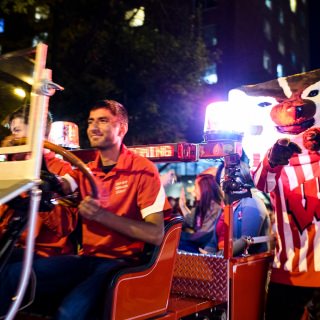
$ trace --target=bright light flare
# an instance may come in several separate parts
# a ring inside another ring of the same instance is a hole
[[[63,148],[75,149],[79,148],[79,131],[78,127],[75,123],[71,122],[63,121],[56,121],[51,124],[51,127],[48,139],[51,142],[60,146],[65,147]]]
[[[132,27],[138,27],[143,25],[144,24],[145,16],[145,8],[141,6],[142,7],[136,8],[134,9],[126,12],[125,17],[126,20],[129,20],[129,25]]]
[[[240,110],[238,121],[243,123],[244,129],[244,134],[242,144],[243,148],[250,160],[250,166],[256,167],[267,151],[276,141],[278,135],[276,131],[275,126],[270,116],[271,108],[278,103],[274,97],[268,96],[251,96],[238,89],[229,90],[229,101],[234,107],[236,109]]]
[[[233,107],[229,102],[225,101],[221,101],[219,102],[214,102],[207,105],[206,110],[204,128],[204,133],[213,132],[222,132],[235,133],[233,132],[239,133],[243,133],[244,128],[243,124],[239,119],[239,110]]]
[[[22,98],[25,98],[26,97],[26,93],[24,89],[20,88],[15,88],[14,90],[14,94]]]

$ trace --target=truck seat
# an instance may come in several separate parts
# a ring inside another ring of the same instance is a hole
[[[174,269],[174,265],[182,226],[183,218],[179,215],[173,215],[165,223],[165,234],[161,246],[154,246],[149,259],[145,264],[133,267],[126,267],[113,274],[107,293],[103,320],[104,319],[110,319],[114,320],[127,319],[144,319],[154,317],[165,313],[167,309],[170,293]]]

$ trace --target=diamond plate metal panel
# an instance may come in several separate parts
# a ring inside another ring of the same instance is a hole
[[[174,272],[174,276],[172,286],[172,292],[182,294],[186,296],[216,300],[225,301],[227,300],[228,290],[228,274],[227,270],[228,266],[228,261],[222,257],[183,252],[178,252]]]

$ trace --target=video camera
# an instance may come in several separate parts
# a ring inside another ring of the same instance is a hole
[[[231,203],[236,200],[246,197],[252,197],[251,190],[250,192],[251,186],[244,182],[240,171],[240,155],[238,153],[234,154],[224,155],[224,161],[225,173],[224,180],[222,184],[222,188],[225,193],[226,197],[226,201]]]

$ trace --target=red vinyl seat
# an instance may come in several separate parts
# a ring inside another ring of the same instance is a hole
[[[164,314],[167,309],[169,300],[175,260],[181,232],[183,217],[174,215],[165,222],[165,234],[161,245],[154,247],[148,260],[145,264],[133,267],[126,267],[116,272],[112,277],[106,299],[106,306],[103,319],[121,320],[124,319],[146,319]]]

